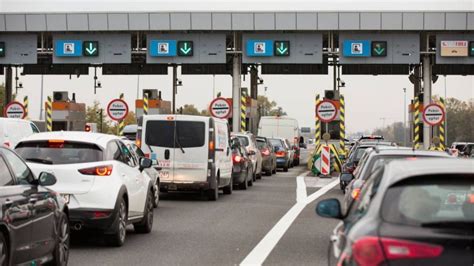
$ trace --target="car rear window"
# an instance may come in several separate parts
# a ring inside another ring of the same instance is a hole
[[[249,146],[249,139],[247,137],[243,136],[235,136],[238,138],[242,145],[246,147]]]
[[[274,146],[283,147],[284,145],[282,141],[278,139],[269,139],[271,144]]]
[[[202,147],[205,143],[205,123],[197,121],[148,121],[146,125],[146,130],[145,143],[152,146],[171,148],[178,148],[180,147],[185,148]]]
[[[256,141],[258,149],[261,149],[266,148],[267,145],[265,140],[259,139],[256,140]]]
[[[439,176],[423,176],[414,178],[389,188],[384,197],[382,208],[382,216],[385,221],[392,223],[419,226],[440,222],[474,222],[474,174],[457,174],[459,175]]]
[[[59,141],[47,141],[22,142],[14,149],[25,161],[30,162],[48,164],[69,164],[95,162],[103,160],[103,151],[95,144],[79,142]]]

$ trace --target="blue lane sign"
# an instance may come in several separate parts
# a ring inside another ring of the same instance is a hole
[[[371,51],[371,44],[370,40],[344,40],[343,43],[343,56],[348,57],[370,57]]]
[[[54,48],[55,54],[56,56],[61,57],[77,57],[82,56],[82,41],[80,40],[57,40],[56,39]]]
[[[166,57],[177,56],[177,41],[175,40],[151,40],[150,43],[150,56],[157,57],[164,56]]]
[[[273,50],[274,52],[273,44],[273,40],[248,40],[246,44],[246,48],[247,56],[252,57],[265,56],[265,57],[269,56],[273,56]]]

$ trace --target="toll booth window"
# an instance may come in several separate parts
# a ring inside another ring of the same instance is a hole
[[[174,148],[180,148],[178,147],[187,148],[200,147],[204,146],[205,140],[205,122],[185,121],[148,121],[146,127],[146,141],[145,143],[151,146]]]

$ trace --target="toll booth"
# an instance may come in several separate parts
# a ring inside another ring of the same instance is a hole
[[[336,118],[332,121],[333,122],[328,123],[327,130],[326,129],[326,123],[321,123],[321,136],[326,132],[330,134],[331,136],[331,140],[335,140],[340,139],[340,113],[338,110]],[[339,100],[340,98],[339,93],[338,91],[330,90],[326,90],[324,100],[331,100],[337,108],[339,111],[341,105]]]
[[[145,89],[147,90],[143,90],[143,95],[142,99],[138,99],[135,101],[136,111],[135,109],[136,116],[137,118],[143,116],[144,112],[143,110],[144,102],[143,98],[144,98],[146,92],[148,95],[148,114],[171,114],[171,102],[162,100],[161,95],[161,91],[159,91],[155,89]]]
[[[249,95],[247,98],[246,96],[246,130],[251,132],[256,135],[258,130],[258,124],[260,119],[260,115],[258,106],[258,102],[256,99],[252,99]],[[232,127],[232,119],[234,114],[232,113],[228,120],[229,122],[230,127]],[[227,98],[227,99],[230,104],[230,106],[233,106],[233,102],[232,98]]]
[[[53,92],[52,113],[52,131],[58,131],[62,130],[67,131],[84,131],[85,126],[86,122],[86,107],[85,103],[76,103],[75,98],[75,93],[72,94],[72,99],[69,99],[68,92],[66,91],[57,91]]]

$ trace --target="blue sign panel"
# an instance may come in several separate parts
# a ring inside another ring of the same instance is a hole
[[[82,41],[80,40],[57,40],[56,39],[54,48],[55,52],[55,56],[60,57],[77,57],[82,56]]]
[[[150,46],[152,46],[148,49],[150,50],[149,55],[154,57],[158,57],[162,56],[167,57],[177,56],[177,41],[175,40],[151,40],[150,42]]]
[[[246,50],[247,56],[252,57],[260,57],[258,56],[266,57],[273,56],[273,40],[248,40],[246,44]]]
[[[371,51],[371,44],[370,40],[344,40],[343,43],[343,56],[348,57],[370,57]]]

